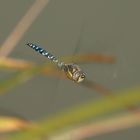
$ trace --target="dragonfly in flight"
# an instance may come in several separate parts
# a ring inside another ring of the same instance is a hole
[[[53,55],[39,46],[32,43],[27,43],[27,45],[33,49],[38,52],[42,55],[46,57],[50,60],[54,62],[63,72],[64,70],[64,72],[69,79],[77,83],[84,81],[85,77],[85,73],[83,72],[79,66],[73,63],[65,63],[61,61],[60,61]]]
[[[46,57],[54,63],[55,63],[60,70],[64,72],[67,78],[75,82],[76,83],[82,84],[84,86],[88,88],[96,90],[98,92],[102,93],[106,95],[110,95],[111,91],[107,89],[99,84],[95,83],[97,82],[90,81],[86,79],[86,75],[78,65],[74,63],[65,63],[61,61],[60,61],[53,55],[52,54],[41,47],[40,46],[33,43],[27,43],[26,45],[33,49],[37,52]],[[98,55],[98,54],[93,56],[89,54],[89,58],[84,57],[86,58],[84,59],[94,59],[100,62],[103,62],[114,63],[114,58],[110,56]]]

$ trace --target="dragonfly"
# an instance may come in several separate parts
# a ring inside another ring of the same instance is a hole
[[[31,43],[27,43],[28,46],[33,49],[37,52],[38,52],[42,55],[46,57],[57,65],[58,67],[59,68],[66,74],[67,78],[77,83],[83,82],[84,81],[86,76],[84,75],[86,75],[79,66],[74,63],[65,63],[59,60],[53,55],[39,46],[35,44]]]
[[[33,43],[27,43],[26,45],[42,55],[46,57],[50,60],[55,64],[56,64],[57,67],[64,72],[67,78],[75,82],[76,83],[81,84],[81,85],[91,89],[96,90],[96,91],[105,95],[110,95],[112,94],[109,89],[106,88],[97,83],[86,79],[86,75],[84,71],[79,67],[80,66],[74,63],[65,63],[59,60],[53,55],[52,54],[41,47],[40,46]],[[108,57],[100,55],[95,55],[94,58],[92,54],[93,59],[92,57],[92,59],[98,60],[99,62],[106,61],[104,62],[114,63],[114,58],[112,57]],[[90,58],[90,54],[89,56],[88,60]],[[80,59],[82,58],[78,59],[81,61]],[[86,57],[85,58],[86,60]]]

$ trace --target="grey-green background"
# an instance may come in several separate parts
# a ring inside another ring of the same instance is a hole
[[[87,78],[97,82],[113,90],[123,89],[140,84],[140,79],[139,75],[140,69],[140,24],[140,0],[50,0],[49,4],[35,21],[10,55],[11,57],[35,61],[39,63],[45,63],[46,59],[25,46],[26,41],[33,42],[39,44],[54,54],[59,57],[81,53],[87,53],[91,52],[107,54],[115,56],[118,62],[115,65],[95,63],[80,65],[87,74]],[[21,115],[30,120],[36,120],[47,117],[55,112],[66,109],[74,105],[87,101],[92,98],[96,100],[101,96],[96,92],[86,88],[79,86],[68,80],[60,80],[56,78],[40,75],[10,91],[0,97],[0,108],[5,108]],[[0,43],[2,44],[7,37],[27,10],[33,4],[34,0],[0,0]],[[140,140],[140,127],[136,127],[129,129],[112,133],[110,134],[106,134],[92,138],[98,140],[106,139],[110,140],[115,139]],[[11,73],[9,72],[0,70],[0,77],[3,78]]]

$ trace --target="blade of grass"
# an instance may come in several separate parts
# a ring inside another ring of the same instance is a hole
[[[31,123],[27,121],[17,117],[9,116],[2,116],[1,114],[0,119],[0,134],[4,133],[13,132],[11,131],[16,131],[28,128],[28,126],[32,125],[31,124]]]
[[[0,59],[0,67],[3,68],[11,70],[12,69],[27,69],[33,67],[35,64],[32,62],[24,60],[11,58],[2,58],[4,59]]]
[[[74,61],[76,63],[84,63],[95,62],[110,63],[114,63],[115,61],[114,57],[106,55],[98,54],[94,54],[90,53],[92,54],[80,54],[72,56],[62,57],[62,60],[65,62],[72,62]],[[33,62],[19,59],[9,58],[3,58],[5,59],[0,59],[0,67],[11,68],[19,69],[28,68],[31,66],[33,66],[36,64]],[[54,65],[49,65],[52,66]]]
[[[41,73],[41,72],[44,67],[44,65],[40,66],[38,66],[30,68],[25,70],[21,70],[17,72],[16,73],[11,75],[11,76],[6,79],[0,81],[0,93],[3,93],[18,85],[19,84],[20,84],[28,80],[29,80],[34,76]]]
[[[120,130],[133,127],[138,126],[140,125],[140,109],[133,113],[133,114],[129,112],[130,113],[124,113],[120,115],[114,116],[110,118],[110,117],[106,119],[101,120],[96,122],[92,122],[79,125],[80,126],[73,127],[68,130],[65,130],[60,133],[56,134],[55,135],[50,137],[49,140],[81,140],[93,136],[91,137],[107,133],[111,133],[111,132]]]
[[[10,76],[7,78],[3,80],[1,78],[0,85],[0,93],[3,93],[18,85],[20,83],[26,81],[24,80],[28,80],[26,78],[30,79],[28,78],[30,77],[26,77],[27,73],[22,71],[18,71],[20,72],[17,72],[11,76]]]

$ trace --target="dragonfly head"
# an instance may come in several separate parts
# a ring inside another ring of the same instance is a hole
[[[85,78],[86,77],[84,72],[82,71],[78,71],[74,73],[73,76],[73,80],[78,83],[82,82]]]

